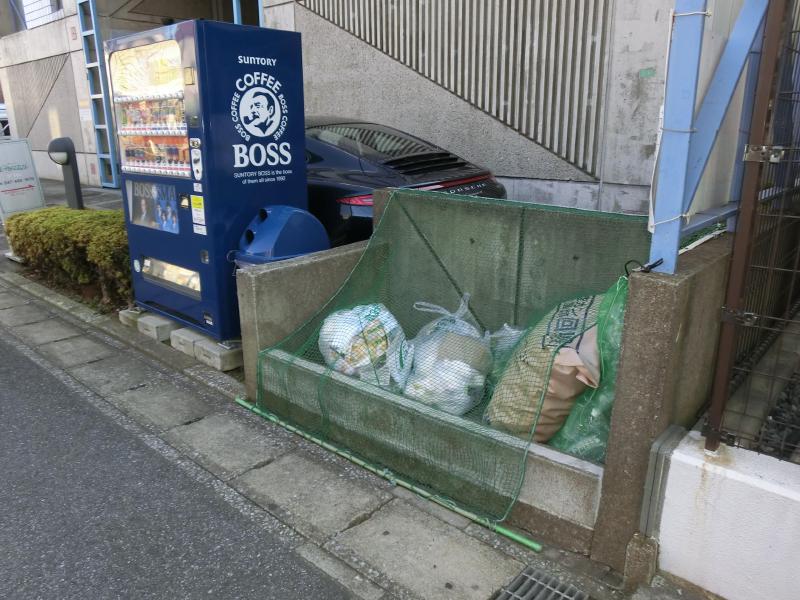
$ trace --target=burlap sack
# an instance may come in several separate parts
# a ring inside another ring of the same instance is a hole
[[[562,302],[530,330],[516,348],[495,388],[486,412],[486,418],[492,426],[526,438],[536,422],[534,441],[542,443],[548,441],[559,429],[568,415],[577,397],[588,386],[597,387],[599,380],[599,354],[597,348],[596,326],[597,312],[602,295]]]

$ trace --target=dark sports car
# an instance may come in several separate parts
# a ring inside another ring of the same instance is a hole
[[[387,187],[402,187],[498,198],[506,198],[506,190],[490,172],[428,142],[390,127],[351,119],[327,117],[306,117],[306,153],[310,211],[323,223],[334,245],[368,238],[372,230],[372,194],[375,189]]]

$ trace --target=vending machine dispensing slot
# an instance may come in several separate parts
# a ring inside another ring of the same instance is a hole
[[[298,33],[204,21],[188,21],[112,40],[105,44],[112,95],[136,304],[164,314],[224,341],[240,336],[234,272],[236,263],[270,261],[328,248],[328,241],[320,224],[307,211],[303,90],[300,37]],[[258,223],[259,244],[242,245],[243,236],[254,227]],[[265,221],[258,216],[270,213],[283,216]]]

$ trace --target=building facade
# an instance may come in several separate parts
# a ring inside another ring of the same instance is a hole
[[[303,34],[306,114],[345,116],[387,124],[419,136],[491,169],[504,180],[511,198],[620,212],[646,213],[657,148],[673,0],[243,0],[243,22],[258,24],[260,9],[264,25],[297,30]],[[40,176],[58,178],[60,172],[46,156],[47,141],[64,134],[74,138],[84,182],[100,183],[91,104],[75,0],[16,0],[22,7],[42,4],[25,29],[0,37],[0,84],[5,95],[13,135],[30,139]],[[100,29],[103,39],[185,18],[234,19],[230,0],[184,0],[166,3],[153,0],[97,0]],[[737,15],[742,0],[709,0],[702,79],[708,81]],[[732,110],[719,137],[718,169],[711,169],[701,189],[698,208],[722,202],[714,172],[725,174],[734,157],[727,149],[735,145],[740,110]]]

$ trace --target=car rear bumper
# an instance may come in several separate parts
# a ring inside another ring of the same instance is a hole
[[[373,205],[358,205],[340,204],[339,209],[340,223],[338,230],[351,241],[355,239],[365,239],[371,234],[373,214]],[[445,193],[502,199],[506,198],[506,190],[504,186],[493,178],[487,178],[482,180],[449,187],[443,187],[434,191]]]
[[[507,197],[506,189],[502,184],[493,178],[487,178],[481,180],[454,186],[449,186],[436,190],[444,193],[504,199]]]

